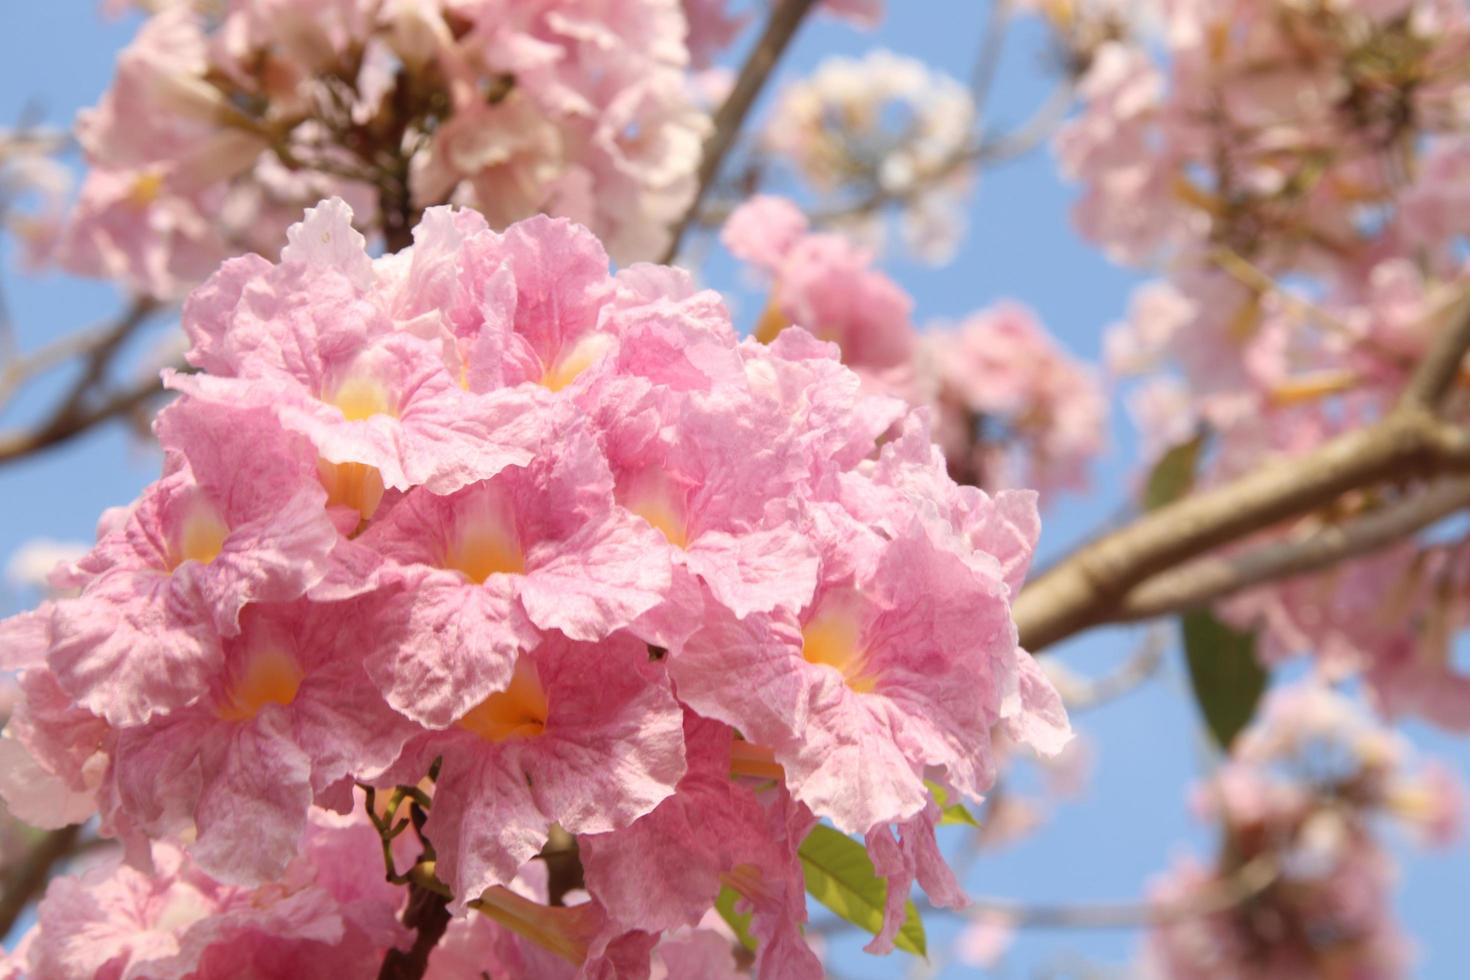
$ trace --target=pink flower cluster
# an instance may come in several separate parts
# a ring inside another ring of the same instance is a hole
[[[1115,374],[1148,376],[1132,402],[1155,456],[1206,431],[1210,441],[1199,482],[1221,482],[1274,458],[1299,456],[1345,431],[1373,421],[1394,405],[1407,378],[1467,286],[1464,259],[1470,216],[1461,180],[1470,114],[1470,15],[1462,3],[1433,0],[1306,5],[1280,0],[1200,0],[1164,5],[1163,58],[1141,37],[1108,40],[1085,52],[1084,110],[1057,135],[1056,148],[1064,171],[1084,185],[1076,216],[1079,228],[1121,262],[1163,264],[1165,276],[1138,289],[1126,322],[1108,336],[1108,357]],[[1263,632],[1263,648],[1272,658],[1313,651],[1330,676],[1364,671],[1383,706],[1463,727],[1470,716],[1470,680],[1452,668],[1446,645],[1470,620],[1460,586],[1470,551],[1464,542],[1411,542],[1325,575],[1312,575],[1240,598],[1221,610],[1237,625]],[[1445,406],[1456,422],[1467,418],[1462,385]],[[1345,501],[1340,516],[1371,510],[1380,500]],[[1403,582],[1387,597],[1382,581]],[[1310,523],[1280,529],[1309,534]]]
[[[818,974],[799,932],[806,910],[797,846],[817,819],[864,838],[878,872],[890,882],[888,918],[872,949],[889,950],[914,879],[943,905],[964,900],[935,843],[935,785],[950,799],[977,799],[996,778],[992,733],[1052,754],[1070,737],[1060,698],[1018,643],[1009,607],[1039,532],[1033,493],[988,494],[952,483],[919,413],[864,388],[833,346],[793,329],[768,344],[737,340],[721,301],[675,269],[633,265],[613,276],[594,236],[564,219],[533,218],[496,233],[473,211],[431,208],[408,249],[373,260],[340,199],[310,209],[275,263],[254,255],[231,260],[187,301],[183,314],[194,372],[167,376],[182,396],[157,419],[165,472],[132,506],[103,515],[97,548],[53,577],[75,591],[3,625],[5,666],[21,669],[22,701],[1,745],[27,762],[25,785],[0,788],[73,820],[95,806],[138,868],[175,843],[198,872],[245,890],[284,880],[315,825],[314,807],[352,811],[354,784],[416,787],[433,772],[425,835],[456,913],[501,902],[556,825],[578,841],[589,900],[553,946],[590,975],[637,975],[658,935],[696,925],[728,886],[752,909],[762,968],[782,977]]]
[[[188,978],[192,980],[233,980],[240,977],[376,976],[386,955],[411,944],[414,934],[399,922],[409,893],[383,877],[380,838],[363,813],[344,816],[313,808],[299,851],[278,880],[256,887],[227,884],[208,874],[181,848],[161,841],[151,847],[152,868],[146,872],[110,856],[73,875],[55,879],[40,904],[36,924],[0,963],[0,978]],[[451,921],[432,954],[425,976],[430,980],[525,976],[570,980],[578,970],[562,956],[526,941],[485,914]],[[653,978],[698,977],[733,980],[737,975],[731,942],[715,924],[674,930],[653,944],[645,940],[625,944],[604,975],[645,971]],[[543,920],[573,944],[594,935],[602,917],[584,898],[555,910],[548,908],[545,865],[531,863],[509,888],[498,890],[495,912]]]
[[[427,205],[453,203],[476,207],[498,228],[542,211],[569,216],[595,230],[621,260],[653,257],[666,246],[672,225],[692,198],[700,145],[709,122],[688,89],[685,18],[678,0],[522,3],[511,0],[331,0],[232,0],[212,15],[187,2],[163,5],[121,55],[114,86],[76,125],[90,169],[54,256],[69,272],[113,278],[144,294],[176,298],[205,278],[225,257],[252,250],[274,255],[282,229],[307,205],[332,193],[353,200],[361,227],[406,244],[411,217]]]
[[[412,934],[397,921],[404,891],[383,878],[378,835],[362,815],[344,817],[313,809],[297,853],[275,882],[256,887],[225,883],[207,874],[177,845],[159,842],[150,848],[151,868],[144,870],[122,863],[117,856],[102,859],[78,875],[55,878],[38,908],[37,922],[0,966],[4,978],[190,978],[196,980],[223,980],[245,976],[373,976],[386,949],[409,942]]]
[[[1094,372],[1059,347],[1029,308],[1013,302],[1002,302],[969,316],[955,328],[933,330],[923,336],[928,371],[935,393],[936,434],[956,478],[984,486],[1031,487],[1048,499],[1054,492],[1086,489],[1088,465],[1103,449],[1107,412],[1106,394]]]
[[[1455,839],[1464,817],[1464,788],[1450,772],[1434,763],[1415,765],[1404,739],[1372,721],[1348,698],[1325,687],[1310,683],[1273,692],[1260,718],[1237,742],[1228,761],[1197,793],[1196,808],[1201,818],[1222,825],[1222,858],[1212,867],[1184,861],[1154,885],[1152,899],[1177,911],[1152,931],[1145,954],[1147,975],[1172,980],[1221,980],[1345,975],[1370,980],[1407,975],[1412,952],[1390,914],[1395,866],[1378,838],[1375,822],[1387,818],[1402,824],[1423,843],[1443,847]]]
[[[1009,302],[978,312],[953,329],[940,328],[921,334],[913,327],[911,296],[874,266],[874,254],[838,233],[812,231],[804,214],[788,199],[759,195],[734,210],[721,233],[724,244],[737,257],[756,267],[770,281],[770,299],[752,333],[768,343],[793,323],[840,346],[843,362],[857,372],[872,391],[895,394],[929,410],[952,477],[961,483],[992,488],[1030,487],[1044,494],[1085,487],[1087,464],[1102,448],[1107,403],[1097,378],[1058,346],[1028,309]]]

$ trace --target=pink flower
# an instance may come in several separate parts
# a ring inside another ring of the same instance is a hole
[[[788,325],[802,326],[820,339],[838,343],[845,363],[858,370],[883,371],[906,365],[913,351],[914,334],[910,318],[912,301],[893,281],[871,267],[875,256],[839,235],[807,232],[805,219],[790,203],[778,198],[756,197],[735,210],[721,236],[733,253],[762,267],[773,280],[772,306],[755,332],[758,339],[769,342]]]
[[[947,398],[980,420],[981,430],[996,424],[1004,430],[998,441],[1012,441],[1004,474],[985,473],[986,486],[1025,486],[1045,494],[1085,486],[1087,463],[1102,450],[1107,403],[1098,381],[1087,369],[1060,349],[1029,309],[1009,302],[970,316],[953,332],[940,334],[932,341],[938,349],[933,353],[943,384],[941,400]],[[972,438],[963,438],[955,449],[969,452]]]
[[[1157,68],[1141,49],[1112,41],[1099,46],[1079,88],[1087,104],[1081,114],[1058,130],[1055,146],[1061,169],[1066,176],[1085,183],[1085,192],[1073,215],[1082,234],[1100,243],[1113,258],[1127,262],[1143,262],[1183,228],[1189,213],[1181,214],[1173,198],[1175,187],[1170,155],[1156,151],[1154,126],[1163,100],[1163,79]]]
[[[680,393],[625,382],[609,385],[589,400],[599,413],[619,503],[663,534],[671,560],[706,584],[712,597],[740,617],[781,607],[796,609],[809,599],[816,582],[817,554],[792,521],[792,498],[806,488],[801,446],[784,407],[759,398],[742,383],[727,383],[711,390]]]
[[[845,832],[865,833],[882,824],[906,821],[923,810],[929,798],[925,776],[942,772],[960,793],[973,798],[987,788],[995,775],[987,751],[990,726],[999,720],[1005,688],[1015,685],[1015,638],[1000,580],[980,574],[956,555],[935,546],[916,521],[889,542],[838,517],[822,536],[822,573],[813,602],[798,614],[751,615],[740,621],[711,610],[704,626],[669,663],[681,700],[700,713],[738,728],[749,741],[771,748],[795,797]]]
[[[410,493],[360,539],[390,562],[383,579],[390,587],[374,617],[378,624],[367,665],[393,707],[426,725],[441,728],[510,682],[518,656],[536,645],[544,631],[555,630],[582,642],[598,641],[627,626],[658,603],[671,584],[668,557],[658,533],[614,504],[611,476],[590,432],[576,425],[548,432],[545,456],[446,497],[419,490]]]
[[[970,967],[987,970],[994,969],[1015,940],[1015,926],[1010,917],[998,912],[982,912],[970,918],[956,943],[956,956],[959,961]]]
[[[1427,246],[1437,250],[1470,226],[1470,198],[1456,175],[1462,173],[1470,156],[1470,142],[1463,139],[1436,140],[1428,149],[1421,161],[1412,185],[1403,192],[1398,214],[1397,234],[1403,238],[1406,251]]]
[[[709,929],[677,930],[666,935],[653,950],[654,962],[650,980],[673,980],[680,977],[701,977],[710,980],[738,980],[743,974],[738,970],[731,942],[724,935]]]
[[[230,253],[215,216],[224,194],[223,181],[250,168],[267,144],[259,135],[219,125],[230,111],[222,94],[204,79],[208,69],[207,41],[196,14],[186,5],[177,5],[146,20],[133,44],[120,55],[116,81],[99,106],[78,116],[78,136],[92,169],[83,183],[81,197],[58,242],[56,258],[69,272],[118,279],[140,292],[166,298],[177,297]]]
[[[783,968],[800,977],[820,972],[819,965],[801,937],[800,924],[805,918],[803,877],[795,849],[813,821],[803,807],[794,804],[784,790],[757,791],[756,781],[769,777],[749,743],[734,739],[726,726],[685,713],[684,730],[688,768],[672,796],[624,830],[582,837],[579,844],[589,891],[607,908],[613,924],[666,932],[696,925],[712,906],[722,886],[733,888],[753,910],[753,930],[765,937],[757,953],[763,968]]]
[[[413,787],[411,828],[456,913],[476,908],[497,924],[453,926],[439,972],[476,960],[513,973],[613,977],[732,969],[730,950],[697,929],[725,887],[750,914],[762,973],[810,979],[821,967],[800,932],[807,913],[799,846],[820,817],[864,836],[891,896],[874,950],[889,949],[914,880],[946,906],[964,901],[938,850],[931,782],[970,800],[991,786],[999,753],[992,736],[1054,754],[1070,736],[1059,696],[1017,641],[1008,603],[1024,576],[1039,530],[1033,493],[988,494],[950,481],[921,412],[871,390],[830,345],[799,329],[740,342],[719,299],[676,270],[636,266],[612,275],[593,237],[564,221],[538,217],[497,233],[471,211],[431,210],[408,250],[372,259],[344,201],[331,200],[292,228],[280,260],[234,259],[190,299],[184,316],[198,373],[170,377],[184,393],[158,420],[166,473],[133,505],[103,515],[97,549],[49,577],[65,596],[3,624],[4,666],[22,670],[21,697],[1,747],[0,795],[40,802],[59,819],[101,814],[101,825],[151,877],[126,872],[60,890],[22,955],[58,975],[221,976],[240,969],[291,975],[307,960],[353,976],[404,936],[389,904],[355,878],[377,861],[318,856],[328,809],[351,810],[354,784]],[[578,840],[588,892],[555,907],[527,870],[558,827]],[[355,23],[349,11],[289,22],[327,49]],[[558,84],[556,63],[493,31],[482,40]],[[58,938],[73,924],[99,940],[87,949]],[[412,847],[388,844],[399,869]]]
[[[616,346],[617,334],[605,321],[616,301],[616,284],[608,275],[608,256],[594,236],[567,221],[537,217],[515,225],[502,235],[484,234],[469,238],[463,247],[461,286],[463,299],[483,319],[467,342],[466,367],[468,388],[478,391],[531,383],[555,393],[576,385],[583,373],[606,358]],[[454,327],[463,337],[468,319]]]
[[[119,820],[119,826],[154,839],[185,834],[194,839],[187,849],[195,862],[219,880],[254,885],[277,879],[298,851],[312,802],[323,804],[344,779],[372,779],[394,762],[415,728],[386,705],[362,666],[368,600],[354,603],[257,605],[246,611],[239,636],[224,642],[224,664],[205,699],[143,726],[117,732],[107,787],[108,817]],[[239,841],[248,835],[254,846],[240,849]]]
[[[82,186],[76,210],[62,230],[56,246],[56,258],[68,272],[120,281],[141,294],[167,298],[175,297],[208,274],[228,252],[208,214],[220,206],[217,194],[205,199],[197,194],[166,193],[171,182],[167,173],[157,169],[123,170],[96,169],[89,173]]]
[[[824,0],[824,8],[831,14],[850,20],[863,27],[874,27],[881,19],[883,12],[883,0]]]
[[[0,745],[0,796],[11,814],[35,826],[51,828],[81,822],[97,811],[96,792],[108,763],[107,744],[110,729],[102,719],[74,705],[48,668],[41,666],[25,669],[19,680],[20,697],[8,718]]]
[[[290,601],[326,580],[333,567],[333,553],[341,539],[326,510],[327,496],[309,459],[290,435],[272,427],[265,413],[182,406],[159,421],[165,448],[176,450],[166,476],[149,488],[123,524],[105,535],[78,566],[83,584],[80,596],[55,604],[48,661],[63,686],[84,707],[116,724],[136,724],[199,699],[222,664],[221,639],[239,633],[239,613],[248,603]]]
[[[778,270],[792,249],[809,231],[809,223],[800,209],[788,199],[769,195],[756,195],[743,203],[730,214],[721,232],[721,241],[734,256],[772,274]]]
[[[689,27],[688,45],[692,62],[697,67],[705,67],[734,40],[747,20],[749,15],[730,14],[727,9],[729,0],[683,0],[684,13]]]
[[[325,968],[344,976],[373,973],[387,948],[409,941],[395,917],[404,892],[382,879],[377,834],[360,818],[341,818],[315,810],[306,844],[279,882],[254,890],[223,885],[195,868],[183,854],[167,844],[154,845],[152,875],[110,860],[79,876],[54,879],[40,905],[38,921],[23,942],[29,975],[38,977],[199,978],[203,980],[250,975],[299,975]]]
[[[973,486],[958,486],[949,478],[945,458],[931,441],[921,413],[911,413],[896,427],[897,431],[881,449],[876,460],[841,476],[838,498],[850,514],[891,539],[901,537],[910,515],[917,513],[931,541],[966,561],[980,576],[1000,579],[1012,596],[1020,590],[1042,530],[1035,492],[1010,490],[991,495]]]
[[[291,213],[330,193],[357,196],[364,229],[396,235],[398,215],[379,213],[378,184],[387,184],[413,210],[450,202],[476,207],[498,228],[546,211],[590,224],[621,260],[647,259],[662,252],[694,194],[701,144],[710,123],[689,85],[690,52],[685,19],[674,0],[622,0],[594,11],[564,0],[529,7],[499,3],[316,4],[254,0],[206,17],[190,3],[172,3],[150,16],[121,58],[113,86],[77,126],[91,168],[81,200],[61,231],[56,256],[70,271],[121,279],[139,291],[162,297],[179,296],[224,258],[254,249],[272,256]],[[388,154],[405,158],[392,175],[381,173],[381,160]]]
[[[210,375],[172,375],[170,384],[208,401],[271,407],[284,428],[307,436],[330,471],[329,480],[370,479],[395,490],[420,485],[444,494],[530,459],[529,434],[517,425],[529,405],[513,391],[479,397],[462,389],[446,368],[439,344],[394,329],[373,287],[375,272],[361,235],[351,228],[351,209],[337,198],[308,211],[305,222],[293,227],[279,266],[251,256],[229,262],[185,306],[185,327],[194,343],[189,359]]]
[[[843,351],[844,362],[855,368],[877,370],[905,365],[912,353],[915,338],[911,322],[912,300],[891,279],[870,267],[874,256],[837,235],[815,234],[802,239],[790,250],[781,268],[776,288],[782,311],[790,322],[807,328],[820,339],[834,341]]]
[[[438,873],[454,892],[454,908],[462,908],[490,886],[507,884],[544,844],[553,821],[575,835],[622,830],[671,794],[685,771],[681,713],[657,663],[651,661],[645,644],[621,633],[595,644],[574,642],[550,633],[539,647],[519,657],[509,682],[461,715],[447,731],[425,735],[403,764],[407,772],[422,772],[436,755],[443,760],[425,833],[436,845]]]
[[[683,74],[689,62],[685,22],[676,5],[665,0],[619,0],[614,9],[594,13],[563,1],[532,8],[473,5],[460,10],[454,33],[436,22],[441,15],[424,16],[416,37],[434,36],[434,43],[413,43],[410,58],[433,57],[446,77],[454,112],[424,164],[423,182],[415,181],[421,203],[453,200],[475,205],[500,226],[545,210],[574,217],[592,227],[621,261],[652,257],[667,244],[670,226],[690,201],[707,118],[695,108]],[[508,76],[515,84],[486,102],[484,89],[496,90]],[[464,112],[481,119],[483,125],[467,128],[457,121]]]
[[[914,880],[918,881],[933,904],[945,908],[962,908],[969,902],[940,852],[935,833],[941,815],[932,798],[918,815],[899,824],[896,833],[887,826],[876,827],[865,835],[865,843],[876,873],[887,881],[887,896],[883,928],[865,948],[867,952],[882,954],[893,951],[893,941],[906,918],[906,907]]]

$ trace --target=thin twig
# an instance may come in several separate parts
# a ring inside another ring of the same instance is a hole
[[[107,375],[110,367],[125,344],[142,326],[159,305],[149,298],[138,298],[131,303],[128,309],[111,328],[99,337],[97,343],[88,350],[86,362],[81,374],[59,401],[48,425],[59,426],[81,411],[92,392]]]
[[[1009,131],[985,139],[976,150],[974,159],[983,164],[994,164],[1008,161],[1027,154],[1049,136],[1065,116],[1073,101],[1074,84],[1070,78],[1063,78],[1054,87],[1047,98],[1027,120]]]
[[[164,393],[161,377],[151,375],[117,391],[101,403],[54,424],[25,430],[0,433],[0,464],[9,463],[36,452],[57,446],[87,431],[94,426],[131,412]]]
[[[1157,628],[1149,628],[1135,652],[1118,668],[1102,676],[1093,679],[1069,678],[1066,683],[1057,685],[1069,713],[1073,714],[1107,704],[1132,692],[1151,680],[1158,672],[1168,648],[1170,634]]]
[[[712,130],[704,143],[695,193],[687,208],[673,228],[670,242],[659,262],[665,264],[671,263],[677,254],[684,234],[712,185],[725,158],[733,146],[746,118],[780,58],[790,43],[803,20],[815,4],[815,0],[779,0],[771,12],[759,37],[746,59],[729,94],[714,116]]]
[[[997,898],[975,898],[962,912],[968,917],[995,915],[1005,917],[1015,928],[1135,929],[1217,914],[1239,906],[1260,895],[1278,879],[1279,873],[1274,860],[1268,856],[1262,856],[1242,866],[1234,873],[1197,893],[1172,902],[1101,903],[1095,904],[1037,904]],[[942,915],[946,910],[925,909]]]
[[[129,336],[158,308],[152,301],[141,300],[135,302],[109,322],[62,337],[28,354],[12,354],[0,370],[0,408],[4,407],[16,390],[35,377],[62,363],[77,357],[86,356],[90,362],[104,350],[114,351]]]
[[[996,78],[1009,32],[1007,28],[1011,11],[1011,0],[992,0],[971,72],[970,83],[971,98],[975,108],[975,126],[978,131],[983,127],[986,106]]]

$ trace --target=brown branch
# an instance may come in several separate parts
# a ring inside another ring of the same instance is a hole
[[[1466,353],[1470,348],[1470,292],[1438,314],[1450,322],[1437,333],[1435,345],[1421,363],[1401,396],[1401,405],[1431,410],[1443,402],[1460,372]]]
[[[1470,473],[1470,434],[1441,422],[1431,412],[1447,394],[1470,342],[1470,307],[1459,306],[1456,320],[1439,334],[1406,387],[1399,405],[1377,424],[1340,436],[1307,455],[1270,464],[1223,486],[1179,500],[1089,544],[1026,585],[1016,600],[1014,611],[1023,647],[1037,651],[1087,628],[1120,619],[1130,591],[1144,581],[1214,549],[1330,503],[1347,492],[1391,480],[1402,481],[1444,473]]]
[[[378,980],[420,980],[427,971],[432,952],[442,938],[450,920],[447,895],[413,880],[409,886],[409,899],[402,917],[403,924],[416,932],[414,942],[408,950],[391,948],[386,952],[378,974]]]
[[[725,158],[733,146],[746,118],[778,61],[790,43],[803,20],[815,4],[815,0],[779,0],[771,12],[759,37],[746,59],[728,96],[713,116],[713,128],[704,143],[694,196],[673,228],[670,242],[659,261],[664,264],[672,262],[677,254],[684,234],[711,187]]]
[[[1141,620],[1199,607],[1252,587],[1328,567],[1344,560],[1376,552],[1461,510],[1470,507],[1470,479],[1452,477],[1402,502],[1377,510],[1344,524],[1326,527],[1300,540],[1271,541],[1241,555],[1200,559],[1143,582],[1131,590],[1120,605],[1117,620]]]
[[[100,404],[64,418],[57,418],[36,428],[0,433],[0,465],[12,462],[36,452],[57,446],[87,431],[95,425],[126,414],[141,407],[164,392],[161,378],[152,375],[117,391]]]
[[[74,825],[47,832],[13,869],[4,877],[3,892],[0,896],[0,939],[8,936],[16,921],[27,906],[44,888],[54,867],[70,855],[76,849],[81,829],[80,825]]]
[[[147,298],[140,298],[135,300],[113,327],[101,335],[95,345],[88,351],[85,365],[81,374],[59,402],[49,425],[59,427],[72,417],[82,412],[88,398],[97,385],[104,379],[121,348],[138,330],[157,307],[157,302]]]
[[[112,321],[104,325],[71,334],[52,342],[29,354],[15,357],[0,372],[0,408],[22,386],[35,377],[72,358],[85,357],[88,362],[81,379],[96,379],[99,368],[104,369],[117,350],[159,306],[153,300],[138,299]],[[76,390],[84,386],[79,379],[58,402],[58,409],[53,411],[54,416],[73,398]]]
[[[160,307],[153,299],[137,298],[114,323],[76,338],[68,338],[47,346],[8,368],[0,379],[0,394],[7,397],[30,377],[72,357],[84,357],[80,374],[57,400],[45,418],[31,426],[0,434],[0,465],[64,442],[97,424],[128,412],[143,404],[162,389],[159,378],[151,377],[113,393],[97,403],[94,398],[124,346]]]

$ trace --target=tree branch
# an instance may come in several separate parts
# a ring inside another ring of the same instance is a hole
[[[1342,435],[1305,456],[1275,462],[1220,487],[1187,497],[1146,515],[1130,525],[1094,541],[1026,585],[1013,607],[1023,646],[1034,652],[1087,628],[1121,619],[1130,591],[1144,581],[1211,550],[1332,502],[1344,493],[1388,480],[1401,481],[1449,472],[1470,473],[1470,434],[1440,421],[1431,413],[1447,395],[1470,343],[1470,305],[1456,304],[1456,319],[1438,335],[1406,387],[1398,406],[1377,424]]]
[[[402,917],[403,924],[415,931],[414,942],[408,950],[390,949],[386,952],[378,974],[378,980],[420,980],[427,971],[431,955],[449,925],[448,896],[412,880],[409,886],[409,899]]]
[[[0,433],[0,464],[10,461],[63,442],[98,423],[128,412],[162,389],[159,378],[151,377],[115,393],[98,404],[88,405],[124,346],[160,307],[156,300],[138,297],[114,323],[82,335],[62,339],[9,366],[0,377],[0,407],[20,385],[35,375],[73,357],[84,358],[81,373],[58,399],[46,417],[31,427]]]
[[[1466,352],[1470,350],[1470,291],[1439,313],[1450,322],[1436,336],[1434,345],[1419,366],[1401,396],[1401,407],[1434,410],[1444,401],[1461,369]]]
[[[53,342],[28,355],[18,356],[0,371],[0,408],[18,388],[34,377],[72,358],[86,356],[86,365],[81,376],[59,401],[51,416],[57,417],[102,375],[117,351],[158,308],[158,304],[151,299],[138,298],[114,320],[106,325],[71,334]]]
[[[1463,509],[1470,508],[1470,478],[1447,479],[1402,502],[1366,514],[1342,525],[1328,526],[1303,539],[1269,542],[1237,556],[1207,557],[1142,582],[1125,597],[1118,610],[1118,620],[1147,619],[1203,606],[1248,588],[1324,568],[1344,560],[1378,551]]]
[[[728,96],[713,117],[713,129],[704,143],[695,194],[673,229],[671,240],[659,262],[665,264],[671,263],[677,254],[684,234],[711,187],[725,158],[733,146],[748,114],[778,61],[790,43],[803,20],[815,4],[815,0],[779,0],[767,19],[761,35],[747,57]]]
[[[0,433],[0,466],[31,454],[63,443],[100,423],[128,413],[142,406],[164,391],[160,376],[150,376],[116,392],[101,404],[64,417],[56,417],[36,428]]]

